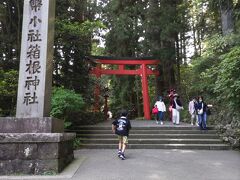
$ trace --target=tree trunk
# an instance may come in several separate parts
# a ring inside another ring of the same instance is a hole
[[[183,62],[180,63],[187,64],[187,60],[186,49],[186,40],[185,33],[182,33],[182,37],[183,47],[182,45],[183,50],[182,59],[183,57]]]
[[[176,58],[177,70],[176,74],[177,74],[176,80],[177,78],[177,87],[180,87],[180,62],[181,56],[179,52],[180,51],[179,44],[179,37],[177,33],[175,39],[176,37]],[[181,42],[181,37],[180,40]]]
[[[22,20],[21,16],[22,12],[21,10],[23,7],[23,5],[21,1],[17,1],[16,3],[18,16],[17,32],[16,49],[16,55],[17,59],[20,59],[20,53],[21,49],[20,51],[21,43],[21,34],[22,22],[21,24]],[[19,61],[20,63],[20,60]]]
[[[196,28],[194,23],[194,21],[192,25],[193,27],[192,31],[193,29],[193,40],[194,50],[194,54],[195,56],[198,55],[197,46],[196,31]]]
[[[201,36],[201,31],[199,28],[197,31],[197,37],[198,51],[198,55],[201,56],[202,52],[202,48],[201,43],[202,45],[201,41],[202,43]]]
[[[232,0],[228,0],[224,2],[223,1],[220,5],[221,19],[222,28],[222,32],[224,36],[228,34],[233,32],[234,27],[233,22],[233,4]]]
[[[165,85],[164,82],[164,76],[163,69],[162,65],[160,65],[158,66],[159,74],[161,75],[157,76],[156,77],[156,97],[158,97],[158,96],[163,94]]]

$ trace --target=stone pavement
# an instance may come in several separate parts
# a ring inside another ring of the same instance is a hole
[[[220,151],[190,150],[144,150],[146,149],[130,150],[126,151],[127,160],[120,160],[116,155],[116,151],[112,150],[96,149],[82,149],[75,151],[75,156],[83,158],[84,160],[80,162],[80,166],[72,178],[66,176],[50,177],[44,176],[40,178],[32,176],[26,179],[36,180],[45,179],[53,179],[64,180],[68,179],[73,180],[195,180],[193,179],[202,180],[240,180],[240,152],[236,151]],[[20,176],[6,179],[19,179],[23,180],[24,178]]]
[[[93,150],[84,149],[76,151],[76,156],[84,156],[86,158],[72,179],[75,180],[81,179],[86,180],[143,180],[151,179],[162,180],[191,180],[195,179],[202,180],[240,180],[240,153],[236,151],[224,151],[184,150],[147,150],[143,149],[137,150],[130,150],[126,151],[127,160],[121,160],[116,156],[116,152],[112,150]]]

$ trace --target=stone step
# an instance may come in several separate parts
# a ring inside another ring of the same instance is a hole
[[[179,149],[196,150],[228,150],[231,148],[227,145],[223,144],[129,144],[128,147],[128,149]],[[81,148],[92,149],[116,149],[118,148],[118,144],[82,144]]]
[[[231,148],[222,142],[219,138],[216,131],[214,127],[208,127],[208,131],[203,131],[198,128],[200,127],[184,124],[186,125],[176,125],[174,126],[169,124],[163,125],[157,125],[153,123],[149,126],[134,126],[130,132],[128,148],[133,149],[170,149],[209,150],[227,150]],[[103,149],[117,149],[118,144],[118,140],[116,135],[112,133],[110,124],[106,126],[86,126],[74,127],[66,132],[77,132],[77,137],[81,140],[82,148]]]
[[[136,127],[132,127],[132,130],[199,130],[199,127],[195,126],[176,126],[178,125],[173,126],[165,125],[167,126],[163,125],[155,125],[157,126],[152,126]],[[76,130],[111,130],[111,126],[75,126],[70,128],[71,130],[75,129]],[[209,130],[213,130],[216,129],[212,126],[209,126],[208,129]]]
[[[218,139],[219,137],[215,134],[131,134],[130,137],[132,139],[174,139],[180,138],[178,139]],[[103,138],[107,139],[116,138],[116,135],[112,134],[77,134],[77,137],[86,138],[92,138],[99,139]]]
[[[163,129],[155,130],[137,130],[135,129],[130,131],[130,134],[215,134],[218,132],[215,130],[202,131],[200,130],[161,130]],[[74,132],[78,134],[108,134],[113,132],[109,129],[107,130],[69,130],[66,132]]]
[[[130,140],[129,138],[129,143],[132,144],[222,144],[223,142],[219,139],[135,139],[131,138]],[[111,139],[98,139],[80,138],[80,141],[85,144],[117,144],[118,142],[117,138]]]

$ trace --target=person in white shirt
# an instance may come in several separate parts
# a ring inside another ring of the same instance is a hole
[[[179,125],[180,121],[180,111],[184,109],[181,102],[179,98],[179,95],[177,94],[175,94],[173,95],[174,99],[173,97],[172,112],[172,116],[173,124]]]
[[[191,117],[191,125],[194,125],[194,119],[196,119],[195,125],[196,124],[198,127],[198,119],[196,109],[196,102],[197,104],[196,98],[192,98],[192,99],[189,103],[188,110]]]
[[[155,106],[157,106],[158,110],[158,117],[156,121],[157,124],[159,124],[159,120],[161,125],[163,124],[164,113],[166,112],[166,107],[164,101],[163,103],[163,98],[160,96],[158,100],[157,102],[156,100]]]
[[[110,111],[107,112],[108,118],[108,119],[112,119],[112,112]]]

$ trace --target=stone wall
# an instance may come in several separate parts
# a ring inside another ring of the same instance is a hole
[[[216,118],[217,129],[222,140],[230,144],[233,149],[240,149],[240,114],[236,113],[237,114],[230,113],[227,113],[223,114],[219,114]]]

